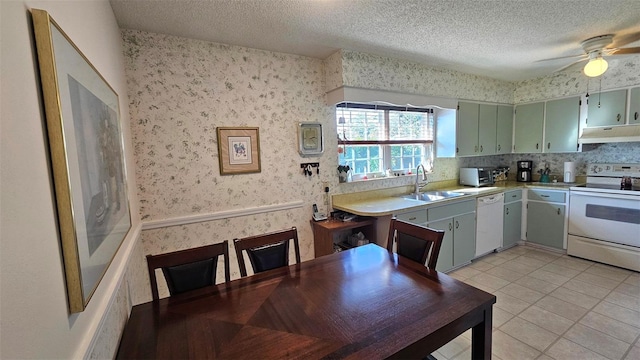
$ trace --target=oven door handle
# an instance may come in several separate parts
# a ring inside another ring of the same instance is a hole
[[[610,198],[620,199],[627,200],[640,200],[640,196],[632,195],[617,194],[609,193],[592,192],[586,191],[580,191],[570,190],[570,196],[587,196],[591,197]]]

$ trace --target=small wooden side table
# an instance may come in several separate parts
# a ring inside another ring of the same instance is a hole
[[[310,222],[313,230],[314,238],[314,250],[316,258],[326,255],[334,253],[334,235],[348,230],[350,234],[354,232],[362,232],[371,243],[375,243],[376,239],[376,219],[369,217],[360,217],[351,221],[344,222],[339,220],[333,219],[318,222],[311,220]]]

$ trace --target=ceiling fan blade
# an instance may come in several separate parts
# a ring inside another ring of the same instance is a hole
[[[616,49],[612,54],[612,55],[616,55],[635,54],[640,54],[640,47],[630,47],[632,48],[628,48]]]
[[[540,62],[557,60],[573,58],[578,58],[580,57],[587,58],[587,55],[585,54],[581,54],[577,55],[573,55],[558,57],[543,59],[534,61],[536,62]]]
[[[582,60],[578,60],[563,67],[554,71],[554,72],[558,72],[572,68],[576,67],[580,64],[588,60],[586,59],[580,59]]]
[[[613,43],[610,47],[614,47],[619,48],[625,45],[638,41],[640,41],[640,32],[636,32],[638,33],[634,33],[615,37]]]

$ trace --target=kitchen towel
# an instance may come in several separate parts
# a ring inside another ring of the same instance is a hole
[[[576,169],[575,162],[564,162],[564,173],[563,171],[564,177],[564,182],[568,183],[572,183],[575,182],[575,173]]]

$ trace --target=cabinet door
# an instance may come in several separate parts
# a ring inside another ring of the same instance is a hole
[[[528,202],[527,211],[527,241],[560,249],[563,249],[564,229],[564,220],[565,206],[553,203],[535,202]]]
[[[546,102],[545,131],[545,145],[544,152],[576,152],[578,148],[578,133],[579,121],[580,97],[573,97],[571,98],[555,100]]]
[[[456,137],[456,156],[466,156],[477,155],[478,147],[478,126],[479,104],[460,102],[458,105],[458,113]]]
[[[589,127],[613,125],[625,125],[626,109],[626,90],[620,90],[590,94],[588,101],[587,126]]]
[[[447,219],[428,223],[428,227],[435,229],[441,230],[445,230],[445,235],[443,239],[438,259],[436,266],[436,270],[443,272],[447,271],[453,267],[453,253],[454,247],[453,224],[453,219]]]
[[[466,263],[472,260],[475,255],[476,246],[475,241],[476,228],[475,213],[463,214],[465,215],[456,216],[453,220],[454,233],[453,266],[457,266]]]
[[[640,86],[635,88],[631,89],[630,100],[629,124],[640,124]]]
[[[538,153],[542,152],[542,139],[543,131],[544,109],[544,103],[534,103],[532,104],[518,105],[515,109],[515,128],[514,153]]]
[[[520,240],[521,234],[521,227],[522,205],[522,201],[517,201],[504,206],[503,242],[503,247],[506,248],[510,247],[514,245]]]
[[[511,153],[513,133],[513,106],[508,106],[498,105],[497,110],[497,123],[496,128],[497,132],[496,141],[496,154],[502,154]]]
[[[478,152],[479,155],[494,155],[496,152],[496,139],[497,135],[496,131],[497,121],[497,105],[481,104],[479,106],[478,129],[478,143],[479,147]]]

